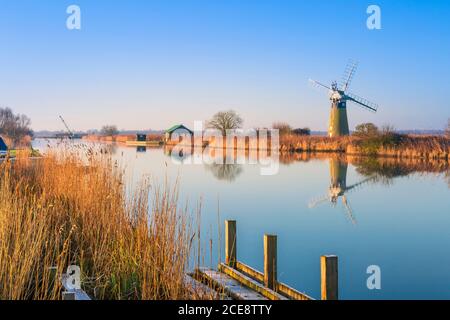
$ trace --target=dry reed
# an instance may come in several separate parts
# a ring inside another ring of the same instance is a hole
[[[133,192],[126,192],[121,171],[109,156],[89,149],[82,158],[77,151],[67,151],[57,154],[49,154],[39,160],[33,161],[19,157],[13,162],[6,161],[0,164],[0,299],[59,299],[61,295],[61,283],[57,280],[70,264],[80,265],[82,272],[83,289],[95,299],[187,299],[196,298],[196,292],[184,282],[184,278],[194,237],[189,215],[178,207],[177,187],[154,188],[146,180]],[[56,278],[52,271],[56,267]]]

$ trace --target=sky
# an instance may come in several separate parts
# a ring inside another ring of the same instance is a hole
[[[370,0],[144,0],[0,0],[0,105],[29,116],[34,130],[64,130],[58,116],[62,115],[73,130],[97,129],[106,124],[115,124],[121,129],[165,129],[180,122],[192,128],[194,120],[206,120],[219,110],[235,109],[244,119],[246,127],[270,126],[274,121],[286,121],[294,127],[309,127],[314,130],[327,130],[330,104],[326,93],[308,85],[309,77],[331,85],[332,80],[340,80],[349,59],[360,61],[350,91],[380,105],[376,114],[354,105],[348,106],[350,128],[362,122],[372,122],[378,125],[390,124],[399,129],[444,129],[450,114],[450,104],[447,96],[450,86],[450,1],[442,0]],[[81,8],[81,30],[68,30],[66,8],[73,3]],[[369,30],[366,25],[368,5],[377,4],[381,10],[381,30]]]

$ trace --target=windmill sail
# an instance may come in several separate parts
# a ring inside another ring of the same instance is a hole
[[[351,93],[346,93],[347,99],[349,101],[351,101],[370,110],[371,111],[376,112],[378,108],[378,105],[369,101],[369,100],[362,98]]]
[[[341,90],[345,92],[348,89],[355,74],[358,66],[358,62],[354,61],[350,61],[347,66],[345,70],[344,75],[340,84],[340,86]]]
[[[344,195],[343,194],[342,201],[344,206],[347,212],[347,214],[349,218],[353,225],[356,225],[357,223],[353,213],[353,211],[350,205],[346,196]]]
[[[332,89],[326,85],[323,84],[317,81],[310,79],[309,78],[309,82],[315,87],[321,87],[331,91]]]

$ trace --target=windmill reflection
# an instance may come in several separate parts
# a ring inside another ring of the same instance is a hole
[[[336,158],[332,158],[329,160],[330,168],[330,178],[331,176],[330,186],[327,194],[320,198],[314,200],[310,202],[309,207],[313,208],[325,202],[329,202],[335,207],[341,197],[342,203],[350,220],[354,224],[356,224],[356,220],[354,216],[353,211],[348,200],[347,196],[346,196],[348,192],[352,191],[365,184],[375,180],[375,176],[364,179],[357,183],[347,186],[347,174],[348,164],[345,160]]]

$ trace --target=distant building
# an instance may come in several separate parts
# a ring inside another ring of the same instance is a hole
[[[136,136],[136,141],[143,142],[145,142],[147,140],[147,136],[148,135],[144,134],[137,133]]]
[[[8,147],[7,146],[2,137],[0,135],[0,155],[2,155],[2,156],[7,154]]]
[[[180,125],[176,125],[165,131],[165,142],[169,142],[172,141],[172,136],[174,136],[175,135],[180,141],[183,136],[193,136],[193,131],[192,131],[183,125],[181,123]]]

